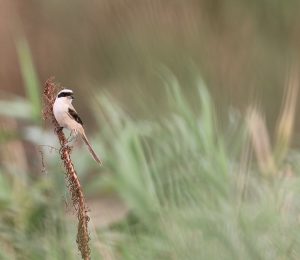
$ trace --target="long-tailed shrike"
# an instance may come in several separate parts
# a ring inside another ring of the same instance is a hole
[[[74,99],[73,95],[73,91],[69,89],[63,89],[58,93],[55,101],[53,107],[53,112],[55,117],[57,121],[60,126],[71,130],[71,134],[77,135],[79,133],[86,145],[87,145],[88,149],[95,161],[101,164],[101,161],[92,148],[87,138],[83,127],[83,123],[81,119],[78,115],[72,104],[73,99]]]

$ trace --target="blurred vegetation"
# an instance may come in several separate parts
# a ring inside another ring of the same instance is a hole
[[[3,1],[0,11],[0,32],[13,37],[4,37],[0,45],[9,46],[6,52],[1,47],[0,75],[1,81],[0,120],[0,259],[80,259],[76,244],[76,224],[64,178],[63,169],[57,150],[57,141],[52,129],[48,129],[41,120],[41,82],[52,74],[65,86],[74,89],[76,94],[75,107],[85,120],[91,141],[104,162],[104,166],[99,169],[84,149],[75,145],[72,153],[85,194],[97,204],[103,196],[116,196],[129,211],[124,217],[107,225],[98,225],[97,219],[92,218],[90,223],[92,259],[298,259],[300,255],[299,236],[300,155],[298,147],[298,134],[297,105],[299,71],[297,66],[299,33],[298,2],[294,1],[180,1],[93,1],[89,4],[76,0],[71,2],[43,1],[34,0],[29,2]]]
[[[269,259],[280,258],[287,259],[299,257],[298,235],[299,229],[299,208],[297,202],[300,194],[297,159],[300,153],[291,151],[285,154],[285,159],[276,168],[272,176],[266,177],[249,155],[239,156],[250,151],[243,121],[235,117],[228,124],[227,134],[222,133],[218,125],[212,100],[202,80],[197,79],[194,87],[197,91],[198,106],[194,112],[175,77],[169,72],[165,77],[166,96],[170,114],[162,116],[159,120],[136,120],[125,113],[110,95],[101,93],[96,94],[92,108],[96,112],[102,111],[102,115],[98,122],[102,130],[92,139],[96,149],[101,152],[105,163],[103,169],[94,169],[93,184],[98,183],[98,189],[109,189],[117,193],[129,209],[129,216],[111,226],[91,229],[92,257],[96,259],[142,259]],[[74,239],[76,231],[75,221],[70,221],[65,211],[64,200],[68,200],[63,178],[63,170],[60,164],[57,151],[49,157],[49,147],[44,152],[47,173],[41,173],[34,178],[22,168],[1,165],[0,250],[2,259],[75,259],[79,258]],[[90,171],[87,163],[83,169],[86,160],[91,160],[75,149],[74,154],[75,161],[81,172],[86,173]],[[264,139],[256,131],[255,125],[264,122],[252,118],[250,132]],[[42,138],[36,140],[36,145],[46,141]],[[8,140],[2,147],[14,145]]]
[[[171,0],[141,0],[93,1],[88,4],[79,0],[61,2],[57,1],[33,0],[28,2],[13,0],[3,2],[0,9],[1,55],[0,68],[1,88],[16,93],[24,93],[22,86],[22,78],[14,45],[14,40],[20,31],[26,36],[41,80],[53,75],[66,86],[76,90],[77,95],[83,97],[93,89],[106,89],[125,105],[127,110],[136,116],[159,114],[165,109],[161,80],[156,76],[157,64],[163,64],[172,70],[184,88],[185,93],[191,102],[193,96],[190,85],[191,71],[191,63],[200,72],[216,102],[217,112],[223,114],[224,107],[233,106],[244,110],[254,99],[261,104],[266,115],[268,127],[274,127],[284,89],[286,69],[291,60],[299,60],[299,39],[300,24],[298,12],[300,3],[294,0],[286,1],[272,1],[266,0],[256,1],[230,0],[226,1],[214,0],[189,0],[185,1]],[[86,108],[88,102],[80,102],[85,117],[91,125],[94,119]],[[145,96],[146,106],[142,108],[137,101],[132,103],[132,99],[139,99],[141,91]],[[295,126],[299,129],[298,119]]]

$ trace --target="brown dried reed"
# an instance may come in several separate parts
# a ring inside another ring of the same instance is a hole
[[[55,128],[55,132],[57,135],[61,146],[60,153],[66,172],[67,185],[70,192],[73,205],[75,209],[78,220],[78,229],[76,242],[77,242],[79,251],[81,252],[82,258],[86,260],[90,258],[90,252],[89,241],[90,239],[88,229],[89,216],[88,215],[88,209],[86,205],[84,196],[80,182],[77,176],[77,174],[70,156],[71,148],[67,144],[67,140],[61,128],[58,124],[53,114],[53,104],[60,86],[54,82],[54,78],[49,78],[45,83],[43,95],[43,116],[44,120],[50,120]]]

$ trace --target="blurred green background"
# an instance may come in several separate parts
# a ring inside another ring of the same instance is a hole
[[[299,196],[299,126],[297,102],[298,93],[300,30],[299,1],[175,0],[101,0],[83,1],[5,0],[0,3],[0,259],[80,259],[76,243],[76,221],[65,182],[63,167],[57,150],[59,146],[51,125],[43,121],[41,116],[43,83],[52,75],[64,87],[73,89],[75,93],[74,105],[85,123],[89,139],[105,163],[100,169],[80,143],[75,144],[72,154],[91,211],[90,232],[93,259],[300,259]]]

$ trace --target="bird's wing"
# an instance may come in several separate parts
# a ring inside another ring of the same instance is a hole
[[[68,110],[68,115],[77,122],[82,125],[83,125],[83,123],[81,119],[77,113],[73,106],[71,107],[69,107]]]

